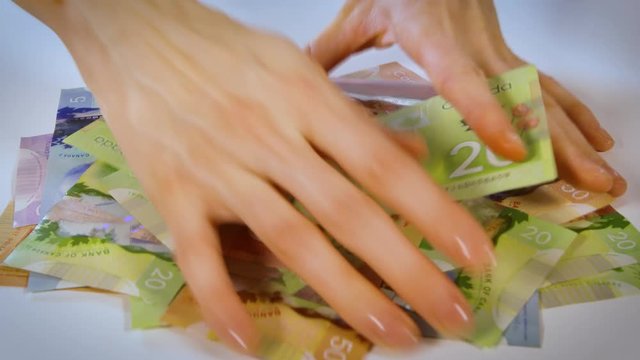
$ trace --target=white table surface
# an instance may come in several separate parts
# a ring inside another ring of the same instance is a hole
[[[636,158],[640,148],[636,138],[640,135],[640,28],[640,2],[633,0],[604,1],[502,0],[497,3],[505,37],[515,51],[559,80],[590,105],[617,141],[617,147],[605,156],[629,181],[629,192],[614,205],[634,223],[640,226],[640,165]],[[0,359],[185,359],[240,358],[216,344],[202,343],[173,330],[128,331],[121,297],[75,292],[28,294],[22,289],[0,287]],[[11,187],[20,137],[52,132],[60,89],[82,86],[83,82],[69,54],[53,33],[9,1],[0,0],[0,178],[0,207],[11,198]],[[503,347],[492,350],[479,350],[467,344],[455,342],[427,342],[414,353],[404,355],[384,353],[377,348],[369,358],[438,359],[638,359],[636,352],[640,338],[640,296],[547,310],[543,314],[545,329],[543,349]],[[233,16],[252,24],[286,34],[301,46],[312,39],[332,18],[342,4],[341,0],[309,1],[283,0],[259,1],[222,0],[211,2]],[[395,60],[417,69],[399,49],[393,48],[385,51],[369,52],[351,59],[337,69],[338,74]]]

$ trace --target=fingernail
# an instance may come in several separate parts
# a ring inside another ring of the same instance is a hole
[[[614,171],[615,176],[613,182],[612,188],[609,192],[612,196],[617,197],[622,195],[626,192],[627,188],[627,183],[625,179],[616,172]]]
[[[493,248],[490,244],[486,244],[482,245],[482,251],[473,253],[469,248],[468,244],[464,241],[462,237],[458,236],[454,236],[453,239],[458,247],[458,251],[462,256],[465,262],[458,264],[464,267],[478,267],[482,268],[486,265],[489,265],[495,267],[497,263],[495,257]]]
[[[524,160],[527,154],[527,150],[525,145],[523,141],[518,135],[515,131],[511,130],[504,134],[504,144],[507,149],[509,153],[513,154],[512,159],[519,161]]]
[[[473,332],[475,327],[474,326],[473,315],[469,306],[465,301],[456,300],[451,302],[448,309],[440,314],[440,332],[443,337],[454,338],[468,338]]]
[[[243,338],[240,334],[232,329],[228,328],[226,331],[229,336],[226,336],[227,340],[227,344],[229,345],[237,351],[249,355],[255,355],[258,348],[259,342],[257,338],[252,340],[247,339]]]
[[[601,136],[601,140],[605,149],[610,149],[614,144],[614,140],[612,136],[604,129],[601,129],[601,133],[600,131]]]
[[[393,348],[411,348],[419,343],[419,332],[414,322],[405,314],[401,313],[400,319],[395,318],[385,321],[381,319],[381,317],[370,314],[368,316],[369,321],[372,323],[376,333],[375,336],[378,339],[371,339],[375,342]]]
[[[613,187],[614,183],[614,176],[604,167],[594,162],[590,162],[590,169],[584,169],[585,173],[590,174],[592,182],[602,184],[603,192],[608,192]]]

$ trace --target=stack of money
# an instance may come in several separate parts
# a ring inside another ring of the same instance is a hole
[[[398,131],[411,131],[423,137],[428,147],[429,157],[418,159],[429,175],[467,208],[483,226],[495,244],[497,265],[473,272],[459,268],[431,246],[418,230],[391,211],[387,210],[407,239],[444,271],[468,299],[476,317],[476,331],[465,340],[483,348],[501,345],[540,347],[542,342],[541,310],[547,308],[640,294],[640,232],[610,205],[613,197],[581,190],[562,180],[558,181],[537,72],[531,65],[489,79],[491,91],[506,110],[530,152],[526,161],[515,163],[499,158],[482,143],[456,110],[443,98],[436,95],[425,80],[395,62],[356,72],[334,80],[347,94],[370,109],[387,126]],[[24,286],[30,293],[74,288],[108,292],[108,296],[128,296],[132,330],[174,326],[194,335],[216,340],[206,327],[198,307],[172,257],[173,242],[167,227],[129,168],[94,99],[86,88],[62,90],[54,133],[21,139],[14,201],[7,206],[0,219],[0,286]],[[224,225],[219,229],[226,265],[237,289],[263,337],[258,354],[265,359],[326,358],[327,354],[344,359],[361,359],[370,350],[372,343],[349,327],[306,283],[280,263],[248,228],[237,225]],[[373,283],[416,321],[425,337],[438,337],[436,332],[362,261],[341,247],[340,252]],[[312,220],[312,216],[294,199],[295,206]]]

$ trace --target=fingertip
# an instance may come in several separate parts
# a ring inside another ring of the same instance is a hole
[[[257,355],[260,347],[261,337],[259,332],[254,322],[246,312],[242,311],[240,314],[232,315],[233,311],[226,313],[225,318],[220,318],[219,314],[211,314],[206,317],[208,326],[213,330],[218,338],[225,344],[237,352],[253,356]]]
[[[514,129],[509,128],[502,137],[503,139],[502,144],[501,142],[502,151],[501,155],[511,160],[516,161],[521,161],[525,160],[528,154],[528,151],[523,141],[520,136],[516,133]]]
[[[473,312],[471,306],[461,293],[459,289],[455,288],[455,292],[451,297],[450,303],[442,307],[440,315],[439,313],[437,323],[432,324],[440,334],[442,336],[446,338],[461,339],[465,339],[471,336],[475,330],[475,322]]]
[[[614,177],[607,169],[600,165],[588,160],[577,161],[576,159],[570,174],[569,172],[566,177],[568,181],[578,187],[588,191],[607,193],[613,189],[614,183]]]
[[[610,196],[618,197],[622,195],[626,192],[627,188],[627,182],[620,174],[613,170],[611,170],[613,173],[613,184],[609,192]]]
[[[606,130],[601,128],[597,135],[590,139],[589,140],[592,145],[597,151],[602,152],[612,149],[615,144],[615,140],[613,138]]]

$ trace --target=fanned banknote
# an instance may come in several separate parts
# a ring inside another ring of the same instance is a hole
[[[163,310],[184,283],[182,276],[168,253],[168,249],[156,241],[154,237],[150,234],[110,196],[89,186],[96,179],[116,170],[100,162],[93,164],[35,229],[10,255],[5,261],[8,265],[53,276],[82,285],[123,293],[138,297],[146,304],[148,309],[158,308]]]
[[[65,194],[94,160],[92,156],[62,142],[66,137],[94,121],[100,117],[100,110],[91,92],[84,88],[62,90],[59,103],[55,127],[48,156],[41,208],[41,215],[47,214],[50,210]]]
[[[439,96],[381,117],[382,122],[391,129],[416,131],[423,136],[429,149],[429,157],[420,161],[434,180],[443,187],[456,199],[470,199],[508,190],[540,184],[554,180],[557,176],[540,86],[536,69],[531,66],[526,66],[505,73],[489,80],[489,87],[503,107],[528,148],[528,156],[524,162],[512,162],[500,158],[481,142],[457,111],[443,98]],[[531,109],[531,115],[522,118],[511,112],[520,103]]]
[[[52,134],[46,134],[37,136],[21,138],[20,143],[19,157],[14,190],[14,199],[15,205],[13,223],[13,227],[18,227],[37,224],[43,215],[40,211],[48,154],[52,138]]]
[[[40,273],[34,272],[30,273],[27,284],[27,291],[32,292],[43,292],[56,290],[73,289],[84,287],[84,286],[79,284],[56,277]]]
[[[548,283],[555,283],[582,277],[589,277],[604,271],[623,266],[640,263],[640,232],[622,215],[609,206],[585,216],[566,225],[569,228],[579,233],[574,243],[548,277]]]
[[[94,186],[108,193],[149,231],[155,235],[157,239],[172,250],[173,244],[168,228],[155,208],[145,196],[139,183],[131,173],[113,135],[104,120],[98,120],[67,138],[64,142],[91,154],[96,159],[118,169],[112,173],[96,180]]]
[[[502,193],[491,196],[492,199],[499,201],[501,205],[517,209],[544,220],[559,224],[563,224],[604,207],[612,203],[614,199],[612,196],[606,193],[595,193],[579,189],[563,180],[559,180],[553,183],[542,185],[538,187],[532,188],[521,189],[510,192]]]
[[[538,293],[537,291],[527,302],[503,333],[503,337],[507,344],[511,346],[534,347],[541,347],[542,331],[541,311]],[[383,288],[383,292],[393,301],[397,304],[411,317],[418,327],[423,337],[428,338],[438,338],[440,337],[436,330],[429,324],[392,290],[387,288]],[[458,277],[460,270],[451,270],[446,272],[447,276],[453,281]]]
[[[503,336],[510,346],[535,347],[542,347],[542,335],[543,331],[539,291],[536,291],[530,299],[514,319],[504,332]]]
[[[562,282],[540,289],[541,299],[544,308],[549,308],[580,303],[590,302],[610,299],[628,296],[635,296],[640,295],[640,264],[635,264],[618,268],[601,273],[597,275]]]
[[[14,209],[13,202],[10,202],[3,211],[0,217],[0,263],[1,265],[4,260],[13,250],[32,230],[34,226],[28,226],[16,228],[12,228]],[[29,272],[20,269],[16,269],[8,266],[0,265],[0,279],[0,286],[6,286],[25,287],[29,276]]]
[[[412,105],[437,95],[431,84],[417,74],[396,62],[391,62],[338,77],[332,79],[347,95],[373,110],[375,114],[391,112],[405,106]]]
[[[254,319],[261,336],[261,342],[257,352],[258,356],[262,359],[274,360],[289,359],[346,359],[351,360],[362,359],[371,347],[371,343],[353,330],[339,326],[328,320],[308,314],[302,315],[283,303],[278,301],[241,292],[241,297],[250,315]],[[163,319],[166,323],[199,333],[201,336],[208,333],[197,305],[189,289],[185,287],[171,304]],[[209,338],[216,339],[215,335],[211,334]]]
[[[505,208],[499,211],[496,207],[497,216],[481,222],[496,244],[495,253],[498,265],[494,268],[486,267],[483,271],[474,273],[460,272],[455,282],[471,304],[475,316],[476,326],[475,332],[468,340],[479,346],[494,346],[499,343],[503,333],[534,293],[543,283],[548,275],[577,235],[573,232],[558,225],[540,220],[513,209]],[[486,216],[489,212],[486,208],[482,208]]]

